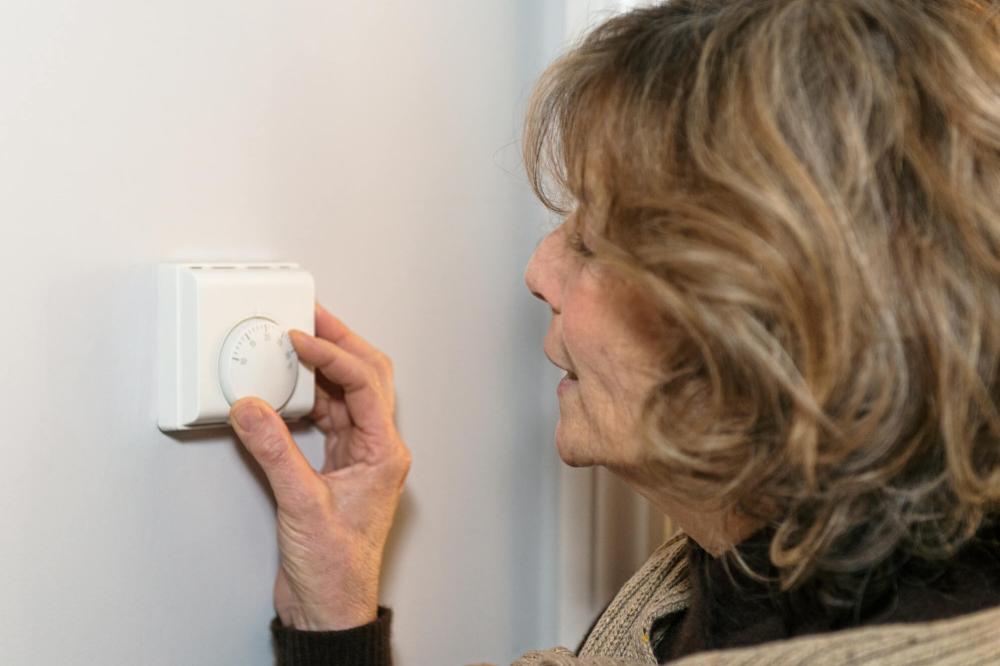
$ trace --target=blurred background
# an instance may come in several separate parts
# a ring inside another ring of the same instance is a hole
[[[402,666],[510,660],[526,650],[563,644],[572,648],[620,584],[664,535],[663,520],[606,474],[562,467],[553,447],[558,375],[541,353],[550,312],[524,289],[522,271],[536,244],[557,222],[533,200],[520,163],[519,142],[525,102],[539,72],[591,24],[636,3],[610,0],[201,0],[48,0],[8,0],[0,5],[0,341],[0,396],[5,424],[0,468],[1,664],[270,664],[271,592],[277,562],[272,501],[254,465],[225,429],[181,438],[164,435],[155,428],[156,264],[166,261],[295,261],[316,276],[318,300],[395,359],[400,427],[415,459],[387,556],[382,602],[395,608],[395,655]],[[318,465],[322,440],[301,426],[296,439]]]

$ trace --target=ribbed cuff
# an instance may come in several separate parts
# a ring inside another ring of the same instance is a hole
[[[330,631],[305,631],[283,626],[278,616],[272,620],[271,630],[276,650],[278,666],[391,666],[390,633],[392,613],[390,609],[379,606],[376,620],[368,624],[346,630]]]

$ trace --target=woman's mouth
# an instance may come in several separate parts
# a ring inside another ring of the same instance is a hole
[[[557,394],[561,395],[564,391],[570,390],[576,386],[578,382],[577,376],[567,370],[567,373],[560,382],[557,388]]]

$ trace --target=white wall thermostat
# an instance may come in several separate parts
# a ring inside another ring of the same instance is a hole
[[[296,264],[185,263],[159,265],[159,370],[158,427],[164,431],[186,430],[226,424],[230,406],[242,397],[258,396],[290,421],[311,413],[314,400],[314,371],[299,361],[287,333],[292,328],[313,334],[315,291],[312,276]]]

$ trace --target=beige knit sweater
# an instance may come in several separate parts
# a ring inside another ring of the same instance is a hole
[[[948,666],[1000,664],[1000,611],[1000,607],[941,621],[874,626],[765,643],[754,647],[698,653],[672,663],[682,666],[693,666],[709,664],[775,666],[790,664],[826,665],[843,664],[876,664],[890,666],[929,664]],[[657,664],[649,640],[649,631],[656,618],[685,609],[688,602],[687,549],[688,541],[686,535],[677,535],[663,544],[624,586],[601,617],[578,656],[564,648],[528,653],[515,662],[513,666],[636,666]]]

